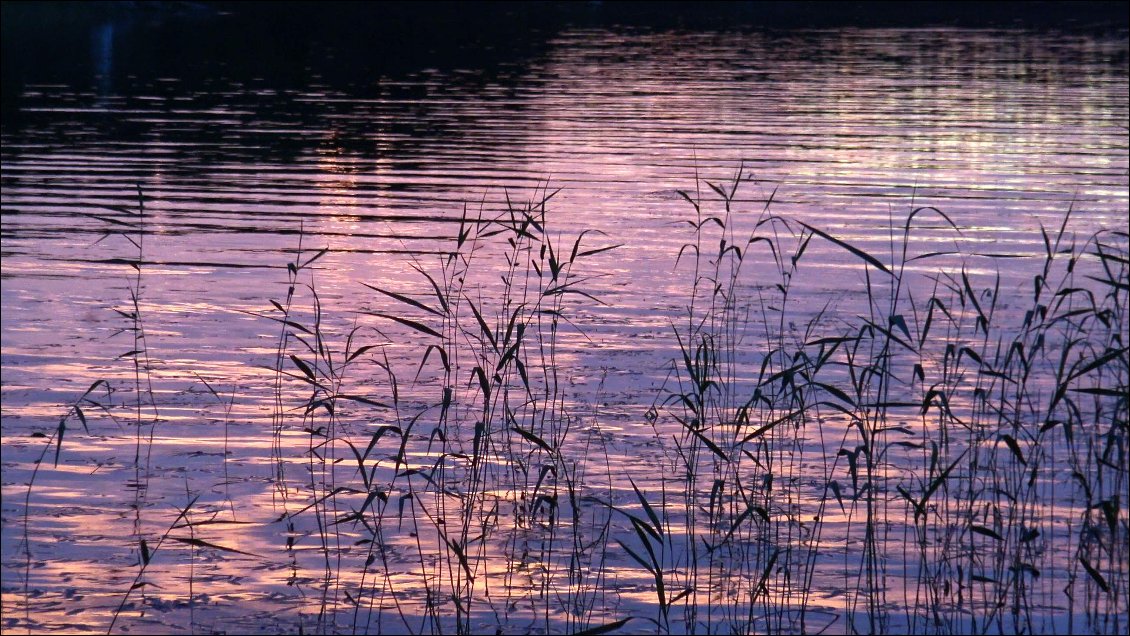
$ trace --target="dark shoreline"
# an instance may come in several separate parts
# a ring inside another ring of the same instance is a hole
[[[392,76],[425,68],[475,67],[484,68],[522,63],[543,53],[557,34],[569,28],[618,28],[652,30],[725,30],[784,31],[807,28],[1002,28],[1097,33],[1125,37],[1130,25],[1130,2],[824,2],[689,2],[683,0],[660,2],[373,2],[35,2],[2,2],[3,114],[12,115],[15,100],[26,84],[84,81],[107,72],[142,77],[163,75],[214,77],[216,73],[275,78],[285,86],[289,77],[311,70],[324,76],[361,77],[375,70]],[[114,66],[92,64],[89,58],[110,54]],[[329,51],[333,65],[321,65]]]
[[[791,28],[846,26],[873,27],[965,27],[1083,29],[1125,29],[1130,27],[1130,1],[1099,1],[909,2],[804,0],[800,1],[734,2],[703,0],[693,2],[685,0],[585,2],[549,0],[526,2],[461,2],[449,0],[434,2],[359,2],[323,1],[240,2],[221,0],[196,2],[184,1],[140,2],[118,1],[78,2],[3,2],[4,33],[33,24],[61,24],[131,17],[170,19],[190,19],[211,14],[235,14],[278,22],[295,22],[314,28],[327,24],[354,26],[359,18],[368,22],[367,26],[402,22],[404,27],[425,26],[435,29],[455,28],[465,30],[487,26],[545,28],[556,26],[630,26],[674,28],[766,27]]]

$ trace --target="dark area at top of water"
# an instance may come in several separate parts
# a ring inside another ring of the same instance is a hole
[[[155,78],[169,76],[203,86],[216,75],[263,80],[276,89],[307,85],[313,78],[335,85],[373,76],[395,76],[424,68],[476,68],[489,70],[522,63],[544,51],[550,38],[566,28],[612,26],[669,29],[778,29],[853,26],[931,26],[1109,30],[1127,28],[1130,3],[1120,2],[885,3],[875,2],[577,2],[395,3],[88,2],[3,3],[3,113],[6,124],[19,115],[14,103],[26,84],[86,80],[104,70],[119,77]],[[95,49],[107,38],[113,39],[114,65],[107,69],[96,68],[101,57]]]

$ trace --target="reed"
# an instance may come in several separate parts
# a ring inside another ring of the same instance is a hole
[[[587,287],[586,261],[617,246],[594,231],[565,236],[553,227],[547,211],[556,193],[543,187],[498,213],[465,208],[446,250],[405,263],[415,284],[357,281],[360,310],[342,327],[321,297],[317,273],[329,250],[298,247],[286,265],[285,296],[257,316],[279,328],[271,369],[274,522],[236,520],[240,502],[226,495],[230,515],[206,511],[186,485],[184,503],[161,533],[132,538],[138,565],[108,630],[127,629],[159,558],[170,568],[188,562],[190,620],[195,623],[195,569],[200,552],[267,560],[208,534],[226,524],[267,525],[287,561],[296,631],[321,633],[1120,633],[1128,627],[1128,236],[1123,230],[1076,238],[1069,219],[1043,231],[1041,256],[1022,255],[1030,277],[1014,285],[1017,255],[972,253],[959,220],[931,207],[913,206],[898,221],[892,211],[886,253],[855,244],[833,230],[775,212],[776,201],[741,167],[725,183],[697,178],[674,274],[685,281],[686,302],[671,316],[671,366],[662,389],[639,424],[659,470],[643,471],[611,459],[621,443],[602,429],[601,395],[575,395],[568,389],[565,338],[578,308],[605,301]],[[132,267],[135,482],[148,480],[153,424],[158,420],[144,338],[140,256]],[[846,261],[859,286],[817,307],[804,297],[812,261]],[[67,423],[102,405],[97,381],[69,407],[46,443],[30,479],[53,448],[57,462]],[[234,394],[226,401],[209,381],[204,386],[224,406],[224,486],[229,482],[227,435]]]
[[[583,278],[572,272],[575,263],[612,246],[588,247],[583,233],[563,246],[546,230],[545,205],[554,194],[544,191],[525,205],[511,204],[495,219],[464,213],[452,250],[439,259],[434,276],[422,262],[411,263],[426,292],[418,295],[364,283],[381,303],[392,302],[393,310],[366,311],[339,349],[321,329],[321,307],[314,284],[306,286],[313,304],[309,322],[294,316],[292,291],[286,303],[274,303],[284,330],[277,359],[290,361],[294,370],[277,370],[278,379],[307,386],[308,397],[300,407],[302,430],[308,432],[306,505],[282,513],[292,537],[297,523],[313,521],[324,560],[324,577],[315,630],[337,629],[325,621],[345,607],[352,616],[352,630],[387,623],[386,612],[406,630],[475,632],[474,617],[487,613],[504,616],[530,606],[548,630],[571,604],[564,620],[580,632],[591,622],[594,587],[584,579],[607,539],[607,521],[585,519],[581,507],[587,462],[565,455],[576,416],[569,414],[556,360],[557,338],[571,297],[597,300],[582,289]],[[389,548],[407,535],[414,547],[416,568],[410,575],[424,592],[422,606],[411,607],[396,595],[388,561]],[[348,368],[366,364],[379,370],[387,396],[349,392]],[[405,387],[384,351],[414,346],[421,341],[414,379]],[[478,274],[472,264],[489,245],[502,245],[501,286]],[[367,431],[341,425],[347,405],[376,412],[381,424]],[[504,569],[488,568],[488,563],[508,553],[515,561]],[[290,287],[312,259],[289,267]],[[364,332],[379,341],[357,347],[353,339]],[[563,602],[555,599],[563,587],[578,594]],[[527,578],[528,593],[518,594],[520,578]],[[505,590],[505,598],[494,598],[490,588]],[[275,395],[288,394],[280,382]],[[336,466],[346,459],[348,472]]]
[[[835,530],[834,549],[843,553],[845,604],[837,617],[850,632],[994,633],[1069,629],[1102,632],[1125,622],[1126,606],[1113,592],[1126,586],[1125,567],[1105,561],[1126,548],[1121,496],[1111,489],[1098,496],[1092,486],[1126,484],[1126,469],[1117,469],[1126,441],[1125,251],[1125,232],[1103,232],[1077,245],[1067,231],[1069,211],[1056,232],[1043,231],[1046,252],[1033,278],[1028,311],[1005,313],[999,275],[981,288],[960,248],[914,252],[914,233],[926,229],[957,246],[962,231],[943,211],[927,207],[912,209],[901,226],[892,222],[891,254],[884,259],[810,224],[772,214],[772,193],[758,215],[732,213],[737,192],[744,182],[741,170],[727,185],[705,183],[717,198],[711,214],[700,196],[682,195],[695,211],[694,238],[679,254],[693,258],[687,319],[675,328],[679,349],[665,410],[651,411],[658,432],[666,415],[683,433],[670,440],[671,473],[680,475],[678,523],[685,534],[681,553],[651,556],[659,537],[636,533],[648,553],[629,553],[649,573],[664,559],[677,566],[656,583],[660,631],[818,631],[831,626],[810,622],[811,584],[826,575],[829,501],[846,517],[846,528]],[[791,285],[814,238],[858,261],[865,303],[854,318],[844,318],[844,308],[824,307],[798,328],[789,306]],[[759,289],[747,279],[754,248],[765,249],[767,265],[752,268],[764,280],[752,310],[742,308],[740,289]],[[1069,600],[1081,593],[1089,603],[1083,619],[1071,607],[1057,619],[1045,612],[1064,582]],[[673,578],[685,586],[681,624],[672,626],[663,593]],[[1069,573],[1050,585],[1039,576],[1065,563]],[[804,487],[804,478],[823,472],[822,493]],[[738,219],[751,219],[752,231],[742,235],[735,227]],[[742,383],[742,369],[760,368],[757,377]],[[1076,436],[1085,429],[1092,431],[1084,452]],[[891,575],[905,583],[892,599]],[[838,315],[838,329],[828,331],[828,317]],[[977,255],[990,262],[1010,255]],[[839,450],[829,432],[839,430]]]

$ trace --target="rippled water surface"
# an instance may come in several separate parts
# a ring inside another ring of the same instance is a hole
[[[679,348],[671,330],[689,300],[688,271],[674,267],[696,211],[683,195],[717,201],[707,182],[724,186],[743,170],[733,209],[746,222],[766,210],[808,224],[889,262],[892,232],[915,206],[935,206],[961,230],[958,240],[939,221],[923,245],[958,246],[974,279],[986,284],[999,271],[1005,295],[1032,285],[1026,258],[1044,254],[1041,226],[1055,230],[1071,209],[1069,229],[1081,237],[1127,226],[1127,36],[980,30],[658,31],[631,29],[563,29],[536,50],[482,67],[455,63],[341,78],[325,60],[287,81],[213,64],[205,77],[117,70],[132,53],[130,32],[109,22],[90,35],[90,75],[24,84],[2,129],[3,556],[4,628],[104,630],[141,567],[140,536],[151,551],[187,502],[198,496],[193,521],[216,516],[241,522],[202,537],[231,551],[169,540],[153,558],[147,586],[134,590],[114,629],[171,631],[325,629],[316,526],[286,527],[279,514],[301,508],[310,482],[302,415],[290,410],[280,444],[293,445],[290,504],[281,501],[274,444],[274,371],[279,329],[270,300],[284,301],[295,250],[329,250],[300,274],[297,300],[309,325],[314,288],[327,340],[342,348],[349,329],[360,325],[356,345],[375,344],[356,380],[374,400],[389,401],[385,360],[395,369],[407,396],[423,350],[411,327],[364,312],[399,312],[406,307],[362,282],[431,302],[429,283],[412,266],[436,273],[467,218],[489,218],[560,189],[545,207],[545,230],[566,253],[583,229],[582,250],[620,245],[581,259],[586,294],[570,297],[559,340],[562,404],[580,428],[602,429],[614,474],[595,476],[592,483],[615,482],[626,506],[635,495],[620,474],[651,484],[657,476],[635,468],[657,439],[646,419]],[[827,240],[809,246],[794,284],[795,321],[802,324],[827,306],[834,320],[853,318],[864,286],[860,259]],[[648,603],[650,576],[624,559],[606,571],[618,593],[595,600],[594,623],[617,619]],[[403,606],[361,625],[424,629],[423,602],[406,534],[387,580],[405,590]],[[24,496],[45,440],[87,386],[102,378],[115,392],[95,391],[114,418],[89,405],[85,425],[71,417],[57,460],[52,446],[36,475],[26,533]],[[135,342],[130,327],[139,246],[143,263],[138,298],[153,405],[143,404],[144,434],[136,437]],[[842,576],[813,585],[823,591],[807,630],[845,631]],[[531,618],[514,605],[510,631],[562,629],[561,617],[539,617],[536,603]],[[475,258],[492,281],[503,268],[505,249],[485,240]],[[387,415],[357,411],[343,425],[364,439]],[[143,228],[135,216],[139,187],[144,198]],[[353,611],[342,610],[344,631],[356,625]],[[288,535],[309,553],[284,550]],[[474,301],[495,303],[488,285]],[[331,608],[349,605],[338,589]]]

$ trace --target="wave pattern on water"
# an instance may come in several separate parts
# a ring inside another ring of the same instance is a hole
[[[592,248],[622,242],[624,247],[592,255],[586,289],[608,305],[578,303],[573,319],[584,333],[560,336],[570,410],[600,412],[618,465],[652,488],[658,479],[627,467],[653,443],[641,423],[680,348],[670,330],[688,300],[686,278],[673,269],[694,211],[682,197],[728,181],[741,167],[753,177],[732,204],[739,215],[756,216],[771,198],[773,212],[819,228],[871,254],[891,255],[891,232],[914,206],[934,206],[959,225],[969,272],[980,283],[999,272],[1004,290],[1031,285],[1024,264],[1045,253],[1040,227],[1055,229],[1070,208],[1072,229],[1080,237],[1125,226],[1129,204],[1127,38],[1014,31],[872,30],[685,32],[579,29],[559,33],[540,54],[484,75],[479,69],[429,70],[280,89],[256,77],[214,77],[204,88],[175,77],[135,77],[116,83],[27,85],[19,100],[19,118],[2,129],[4,552],[5,616],[12,616],[28,570],[33,629],[66,629],[79,623],[104,625],[139,561],[139,547],[116,540],[138,530],[122,512],[136,499],[121,483],[132,471],[135,438],[124,425],[100,421],[88,439],[69,431],[58,469],[37,473],[30,571],[22,563],[23,496],[41,446],[28,435],[54,431],[62,409],[97,378],[122,386],[117,417],[128,421],[133,369],[125,358],[134,246],[111,233],[134,220],[139,186],[145,199],[144,278],[139,300],[161,424],[153,428],[151,472],[180,478],[151,484],[145,505],[184,505],[185,489],[207,492],[208,513],[223,513],[222,492],[247,507],[236,516],[257,523],[224,536],[232,550],[263,553],[305,532],[270,524],[278,509],[271,450],[272,377],[278,325],[259,317],[286,294],[288,264],[301,243],[307,254],[330,248],[309,270],[324,307],[326,338],[340,342],[356,323],[401,335],[412,327],[366,319],[398,305],[360,282],[426,299],[429,288],[410,266],[436,267],[453,248],[465,214],[492,218],[544,188],[561,189],[548,206],[549,226],[568,243],[585,228]],[[199,608],[156,593],[134,599],[135,629],[174,630],[190,610],[218,629],[292,630],[271,608],[303,606],[296,589],[320,595],[317,552],[301,541],[297,555],[271,556],[249,567],[207,553],[194,584],[206,592]],[[795,288],[798,320],[809,319],[829,304],[847,316],[858,310],[860,264],[830,241],[813,241]],[[647,607],[648,578],[625,558],[622,589],[603,609]],[[846,606],[844,579],[817,583],[822,608],[833,617]],[[951,250],[956,241],[937,218],[916,247]],[[410,377],[419,348],[389,345],[392,364]],[[593,477],[595,487],[632,501],[632,488]],[[408,562],[412,545],[389,542],[395,564]],[[417,579],[397,570],[388,585],[417,585]],[[380,386],[381,370],[370,368],[360,385]],[[185,575],[168,571],[169,588],[186,586]],[[555,628],[531,619],[522,629]],[[219,463],[233,475],[217,484]],[[735,618],[706,617],[714,628]]]

